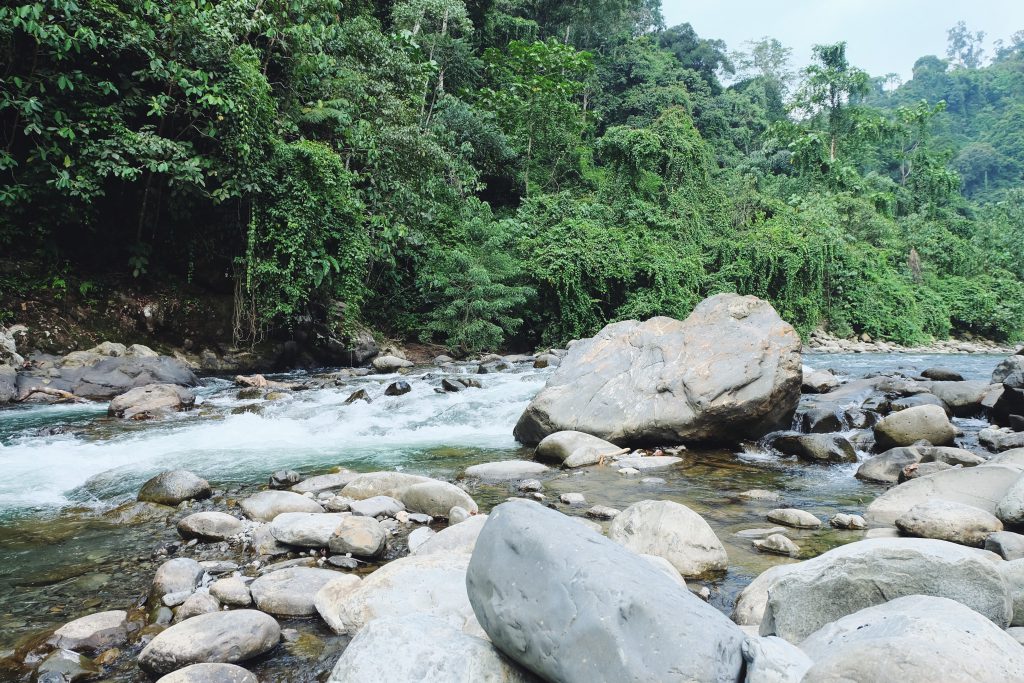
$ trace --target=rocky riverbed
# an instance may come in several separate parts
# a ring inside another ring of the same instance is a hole
[[[793,369],[785,354],[760,350],[750,368],[676,385],[653,376],[649,348],[670,348],[646,327],[636,355],[619,367],[604,354],[620,396],[649,401],[662,420],[648,425],[660,438],[645,438],[643,421],[630,419],[628,439],[611,428],[594,437],[557,426],[537,447],[517,445],[511,433],[545,386],[558,388],[593,347],[588,341],[534,356],[490,357],[410,366],[400,358],[381,358],[368,370],[204,380],[182,390],[148,390],[115,402],[19,407],[0,412],[0,617],[0,677],[5,680],[216,681],[408,681],[835,680],[1017,680],[1024,672],[1017,606],[1024,596],[1024,538],[1014,532],[1024,520],[1020,475],[1024,462],[1013,429],[1015,374],[1024,363],[1006,355],[805,354]],[[695,416],[722,397],[758,404],[745,373],[796,373],[796,385],[780,376],[761,383],[774,404],[792,400],[792,410],[767,409],[761,435],[746,421],[739,437],[677,443],[665,434],[709,425],[714,416]],[[692,413],[660,413],[655,402],[698,386],[708,399],[691,401]],[[760,346],[755,329],[729,353],[745,359]],[[711,346],[685,363],[695,369],[721,349]],[[732,385],[716,392],[710,382],[727,375]],[[563,415],[547,395],[543,415]]]

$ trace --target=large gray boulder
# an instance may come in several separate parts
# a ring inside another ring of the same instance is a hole
[[[210,496],[212,491],[207,481],[186,470],[174,470],[161,473],[144,483],[137,497],[139,501],[155,503],[166,505],[177,505],[183,501],[193,499],[202,499]]]
[[[425,614],[411,614],[375,620],[362,629],[349,644],[333,669],[327,683],[422,683],[428,681],[451,683],[526,683],[538,680],[520,669],[506,658],[488,641],[462,632],[444,621]]]
[[[742,631],[719,611],[702,601],[648,561],[557,512],[527,501],[511,501],[495,507],[477,542],[466,577],[473,610],[493,644],[506,655],[546,680],[568,683],[712,681],[724,683],[738,681],[742,667]]]
[[[134,420],[151,419],[177,412],[190,410],[195,405],[195,394],[187,388],[171,384],[153,384],[148,386],[134,388],[112,399],[108,407],[108,416]]]
[[[704,519],[686,506],[670,501],[645,500],[631,505],[613,518],[607,536],[635,553],[659,556],[667,560],[683,577],[695,577],[709,572],[724,571],[728,565],[728,557],[724,546]]]
[[[940,499],[972,506],[995,515],[997,505],[1020,476],[1020,468],[997,464],[987,465],[961,469],[950,469],[907,481],[890,489],[877,498],[868,506],[865,516],[869,523],[875,525],[894,525],[897,518],[915,506],[936,499]]]
[[[157,635],[139,654],[139,665],[150,674],[163,674],[196,663],[234,663],[247,660],[265,653],[274,648],[280,640],[280,628],[276,620],[268,614],[254,610],[235,610],[199,615],[176,624]]]
[[[836,683],[840,681],[898,681],[902,683],[971,683],[983,681],[1024,681],[1024,649],[1011,636],[980,614],[957,602],[940,597],[912,595],[860,610],[825,626],[800,643],[800,648],[815,662],[803,678],[802,683]]]
[[[991,379],[991,384],[1002,384],[1008,377],[1016,372],[1024,372],[1024,355],[1018,354],[1009,357],[999,363],[993,372]]]
[[[796,644],[823,626],[861,609],[907,595],[931,595],[956,600],[987,617],[1001,628],[1008,626],[1012,615],[1012,603],[1007,584],[992,561],[976,550],[940,540],[905,538],[880,538],[860,541],[836,548],[810,560],[799,563],[774,580],[768,587],[768,597],[760,630],[761,635],[778,635]]]
[[[884,418],[875,425],[874,432],[877,446],[881,449],[888,449],[904,446],[910,446],[921,440],[925,440],[935,446],[942,446],[952,444],[955,437],[955,430],[941,407],[930,405],[922,405],[892,413]]]
[[[519,420],[513,433],[518,441],[534,445],[548,435],[561,430],[582,431],[620,445],[692,442],[730,442],[757,437],[789,425],[800,398],[802,370],[799,335],[768,303],[751,296],[720,294],[701,302],[684,322],[660,316],[643,322],[627,321],[610,324],[593,338],[576,343]]]
[[[1002,427],[1010,428],[1017,432],[1024,432],[1024,369],[1018,368],[1003,379],[1002,386],[1002,392],[990,411],[992,421]]]
[[[936,381],[931,383],[930,390],[936,396],[947,406],[954,415],[961,416],[973,416],[983,413],[983,407],[982,403],[986,395],[990,391],[991,385],[988,381]]]

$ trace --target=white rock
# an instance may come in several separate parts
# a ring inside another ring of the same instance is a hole
[[[697,576],[707,572],[725,570],[728,565],[728,557],[724,547],[705,520],[699,515],[683,505],[669,501],[657,501],[647,500],[631,505],[613,519],[609,531],[609,538],[637,553],[656,555],[666,558],[683,576]]]

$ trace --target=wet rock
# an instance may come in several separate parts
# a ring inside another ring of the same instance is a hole
[[[746,665],[746,676],[743,683],[800,683],[805,673],[813,664],[812,660],[799,648],[783,639],[772,636],[766,637],[748,636],[742,646],[742,655]]]
[[[1013,560],[1024,559],[1024,536],[1013,532],[1001,531],[989,535],[985,540],[984,549],[997,554],[1005,560]]]
[[[525,492],[534,492],[541,491],[543,487],[542,483],[536,479],[529,479],[520,482],[518,485],[518,490]]]
[[[292,567],[269,573],[258,578],[251,584],[250,590],[254,603],[261,610],[280,617],[301,617],[315,614],[314,597],[323,586],[339,575],[333,570],[305,567]]]
[[[350,394],[344,402],[345,405],[350,405],[355,403],[358,401],[363,401],[367,403],[372,403],[372,400],[365,389],[358,389]]]
[[[740,679],[742,631],[718,611],[695,596],[644,559],[596,533],[582,531],[573,519],[533,503],[513,501],[495,507],[473,553],[466,580],[472,606],[492,643],[520,665],[551,681],[735,681]],[[671,647],[649,647],[643,644],[662,642],[666,633],[674,633]]]
[[[809,407],[801,411],[800,416],[801,431],[808,433],[831,433],[843,430],[845,427],[843,420],[837,413],[835,407]]]
[[[69,392],[81,398],[93,400],[109,400],[132,389],[153,384],[169,384],[186,387],[192,387],[198,385],[198,379],[186,365],[177,359],[163,356],[157,358],[129,356],[113,357],[90,351],[80,351],[69,354],[53,364],[24,370],[18,376],[19,396],[27,397],[40,387]]]
[[[897,518],[895,524],[904,533],[911,536],[937,539],[977,547],[982,547],[988,535],[1003,529],[1002,523],[993,515],[976,507],[948,501],[934,499],[914,506]]]
[[[536,447],[535,458],[540,461],[555,463],[561,465],[577,451],[582,448],[592,449],[598,456],[621,452],[620,448],[616,445],[592,435],[577,431],[566,430],[547,435]]]
[[[164,472],[148,480],[142,487],[137,497],[138,501],[174,506],[186,500],[208,498],[211,494],[211,487],[207,481],[186,470],[174,470]]]
[[[828,463],[836,463],[857,462],[856,452],[853,446],[844,436],[837,434],[808,434],[802,435],[792,434],[778,437],[771,441],[771,446],[782,453],[788,455],[792,455],[806,461]]]
[[[956,600],[987,617],[1002,628],[1008,625],[1012,614],[1012,604],[1007,586],[995,564],[975,550],[945,541],[912,538],[867,539],[838,547],[810,560],[794,565],[767,586],[768,596],[760,631],[761,635],[778,635],[793,643],[799,642],[821,627],[859,610],[906,595],[931,595]]]
[[[888,450],[881,454],[870,458],[861,464],[856,473],[856,477],[863,480],[884,483],[894,483],[898,481],[900,473],[905,466],[919,463],[923,456],[917,447],[899,447]]]
[[[840,529],[863,530],[867,528],[867,524],[863,517],[859,515],[842,513],[837,513],[830,518],[829,522],[832,527]]]
[[[157,635],[141,652],[138,659],[140,667],[152,674],[164,674],[194,663],[234,663],[247,660],[266,653],[276,646],[280,638],[280,628],[276,620],[268,614],[254,610],[232,610],[200,615],[174,625]]]
[[[771,502],[778,501],[782,498],[777,492],[760,489],[752,489],[738,494],[741,499],[753,501],[767,501]]]
[[[951,445],[955,436],[955,430],[942,409],[936,406],[918,406],[890,414],[877,423],[874,427],[875,438],[879,448],[886,449],[902,446],[911,446],[922,439],[936,446]]]
[[[188,539],[196,538],[202,541],[222,541],[241,533],[245,527],[245,523],[241,520],[226,513],[215,511],[205,511],[189,515],[181,519],[177,525],[177,530],[182,537]]]
[[[622,458],[614,462],[615,466],[621,469],[631,468],[641,472],[645,471],[670,467],[682,462],[681,458],[674,456],[647,456]]]
[[[271,474],[269,482],[269,488],[277,490],[287,489],[301,481],[301,475],[297,472],[293,470],[278,470]]]
[[[74,683],[94,679],[101,673],[101,669],[91,660],[84,656],[66,649],[58,649],[47,656],[36,668],[33,680],[39,683]]]
[[[814,515],[808,512],[794,508],[781,508],[770,511],[766,517],[769,521],[786,526],[795,528],[810,529],[819,528],[822,522]]]
[[[475,545],[476,541],[488,517],[487,515],[475,515],[461,523],[442,530],[429,538],[421,545],[415,548],[410,548],[411,553],[415,555],[429,555],[434,554],[449,555],[457,553],[471,554]]]
[[[328,546],[333,553],[344,554],[350,554],[360,557],[371,558],[379,556],[384,550],[386,542],[386,534],[384,528],[373,517],[363,516],[348,516],[343,518],[328,541]]]
[[[186,388],[170,384],[152,384],[142,387],[137,387],[115,397],[110,403],[108,409],[108,416],[134,420],[158,418],[172,413],[190,410],[195,405],[195,394]]]
[[[381,681],[392,683],[420,683],[427,680],[457,682],[529,683],[536,680],[532,675],[522,671],[503,656],[487,640],[463,633],[449,624],[429,615],[413,614],[404,616],[375,620],[358,633],[345,650],[332,671],[327,683],[367,683]]]
[[[802,391],[806,393],[819,394],[828,393],[839,386],[839,380],[832,373],[825,371],[813,371],[808,372],[805,370],[802,375]]]
[[[299,482],[291,486],[291,490],[299,494],[310,493],[316,494],[326,491],[337,489],[341,489],[355,479],[359,475],[354,472],[345,471],[310,477]]]
[[[323,513],[323,507],[315,501],[302,495],[288,491],[261,491],[241,501],[239,505],[245,515],[251,519],[264,522],[271,522],[279,515],[283,513],[303,512],[308,513]]]
[[[315,513],[294,512],[278,514],[271,523],[270,532],[279,542],[289,545],[306,548],[323,548],[327,546],[336,530],[348,516],[340,513]]]
[[[386,495],[382,495],[360,500],[354,500],[348,504],[353,515],[369,517],[388,516],[392,516],[406,509],[404,505],[401,501]]]
[[[893,525],[898,517],[916,505],[935,499],[941,499],[973,506],[995,515],[995,508],[1021,473],[1019,468],[996,464],[988,464],[964,469],[952,469],[908,481],[890,489],[877,498],[868,506],[865,517],[871,525]]]
[[[342,489],[341,495],[357,500],[361,500],[379,496],[388,496],[394,498],[400,498],[405,489],[415,484],[434,480],[426,477],[398,472],[381,471],[372,473],[360,474]]]
[[[180,557],[167,560],[157,569],[152,582],[151,595],[155,598],[160,598],[169,594],[184,592],[191,594],[199,584],[205,572],[201,565],[194,560],[189,558]]]
[[[441,387],[445,392],[454,393],[463,391],[466,387],[460,383],[446,378],[441,381]]]
[[[635,553],[655,555],[665,558],[685,577],[696,576],[709,572],[726,570],[728,563],[728,557],[724,547],[705,520],[686,506],[674,502],[647,500],[631,505],[613,519],[607,536]]]
[[[88,615],[71,621],[57,629],[47,642],[57,648],[75,651],[96,651],[122,644],[127,638],[127,612],[120,610],[113,610]]]
[[[212,583],[209,588],[210,594],[220,602],[231,607],[244,607],[248,606],[252,603],[252,599],[248,584],[239,576],[220,579]]]
[[[371,364],[374,370],[380,373],[394,373],[401,369],[412,367],[413,363],[405,359],[390,355],[379,356],[373,360]]]
[[[467,633],[479,635],[481,631],[466,594],[466,569],[470,556],[463,554],[447,555],[431,554],[407,556],[391,562],[373,572],[351,591],[346,591],[340,596],[326,596],[316,604],[319,613],[331,628],[338,634],[354,634],[375,619],[421,613],[432,615]]]
[[[570,492],[559,495],[560,502],[566,505],[573,506],[581,506],[586,504],[586,499],[583,494],[576,492]]]
[[[243,668],[232,664],[206,663],[191,665],[168,674],[159,679],[156,683],[260,683],[255,675]]]
[[[963,376],[951,369],[939,367],[925,369],[920,375],[925,378],[936,381],[951,382],[958,382],[964,380]]]
[[[548,467],[540,463],[521,460],[509,460],[505,461],[480,464],[466,468],[466,475],[487,480],[515,480],[527,478],[547,471]]]
[[[405,381],[400,381],[390,384],[385,390],[385,396],[399,396],[404,395],[412,391],[411,385]]]
[[[358,568],[360,563],[357,559],[346,555],[334,555],[327,558],[327,563],[334,567],[347,570],[353,570]]]
[[[174,622],[177,623],[196,616],[219,611],[221,607],[219,601],[214,597],[206,589],[200,589],[188,597],[175,611]]]
[[[599,505],[595,505],[586,511],[587,516],[597,519],[609,520],[615,518],[621,511],[615,508]]]
[[[411,485],[401,494],[401,501],[409,511],[427,514],[433,517],[447,517],[449,510],[457,506],[475,514],[478,510],[478,506],[469,494],[453,484],[442,481],[430,481]]]
[[[761,540],[754,540],[753,545],[758,551],[766,553],[795,557],[799,554],[800,550],[799,546],[790,539],[780,534],[772,534]]]
[[[799,646],[815,662],[802,679],[806,683],[885,680],[906,683],[930,683],[934,681],[1008,681],[1024,679],[1024,649],[1010,636],[984,617],[961,604],[941,597],[913,595],[866,608],[841,618],[809,636]]]
[[[589,433],[618,444],[670,443],[755,438],[789,425],[799,400],[802,371],[799,336],[767,303],[754,297],[721,293],[700,303],[684,322],[658,316],[644,322],[626,321],[608,325],[592,339],[577,342],[519,420],[513,433],[520,442],[533,445],[555,431],[572,429]]]

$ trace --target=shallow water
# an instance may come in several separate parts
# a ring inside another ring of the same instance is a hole
[[[515,371],[477,376],[484,388],[443,395],[434,392],[445,372],[421,369],[403,377],[414,387],[406,396],[384,397],[383,390],[397,375],[345,379],[342,386],[298,392],[277,402],[238,400],[236,387],[223,380],[207,380],[197,410],[160,422],[128,424],[106,418],[105,405],[29,407],[0,411],[0,627],[0,658],[25,637],[96,610],[129,607],[143,596],[158,562],[153,551],[178,539],[172,523],[186,513],[123,524],[105,512],[134,498],[143,481],[161,471],[179,467],[194,470],[231,499],[265,482],[270,472],[287,467],[311,475],[342,466],[361,471],[396,469],[456,480],[470,464],[532,455],[513,440],[511,428],[533,395],[542,387],[549,371],[518,367]],[[690,585],[708,585],[712,603],[728,612],[741,588],[768,566],[793,560],[756,553],[738,530],[770,526],[764,515],[781,503],[741,501],[736,494],[754,488],[780,491],[785,505],[805,508],[823,519],[836,512],[860,512],[883,488],[854,479],[855,465],[820,467],[778,458],[750,445],[741,451],[683,451],[681,465],[629,478],[603,467],[564,472],[553,470],[540,477],[548,503],[573,490],[585,494],[588,504],[577,509],[557,508],[576,515],[595,503],[620,508],[647,498],[677,500],[702,513],[724,542],[730,557],[730,571]],[[911,373],[935,366],[950,367],[970,379],[985,379],[1002,357],[973,355],[844,354],[804,356],[805,365],[853,377],[891,369]],[[294,653],[254,666],[267,680],[312,680],[329,666],[344,643],[314,622],[306,622]],[[862,537],[862,533],[824,530],[786,532],[802,547],[804,558]],[[511,486],[464,482],[485,510],[516,493]],[[145,680],[132,666],[109,672],[109,681]],[[347,396],[364,387],[375,400],[344,405]],[[961,421],[968,442],[982,423]],[[232,414],[232,410],[259,403],[263,413]],[[663,477],[663,483],[642,483],[644,476]]]

